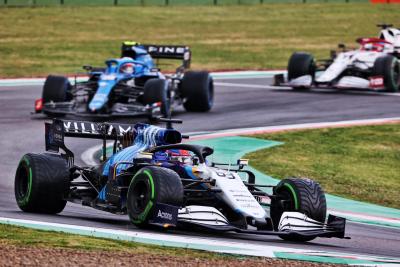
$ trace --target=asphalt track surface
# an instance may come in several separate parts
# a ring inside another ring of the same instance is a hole
[[[181,108],[177,109],[174,117],[184,120],[184,124],[175,126],[183,132],[204,132],[227,129],[319,122],[324,122],[363,119],[398,117],[400,113],[400,95],[395,95],[352,91],[340,92],[332,90],[314,90],[307,92],[297,92],[283,88],[270,87],[271,79],[265,78],[247,79],[216,80],[215,106],[210,113],[187,113]],[[44,118],[31,118],[30,113],[33,108],[33,101],[41,95],[41,86],[22,86],[20,87],[0,87],[0,169],[1,173],[0,184],[0,217],[17,218],[116,229],[136,229],[129,222],[127,216],[118,216],[69,203],[61,214],[53,216],[23,213],[18,208],[15,202],[13,190],[14,173],[19,160],[24,153],[44,151]],[[351,253],[358,253],[379,256],[400,257],[400,229],[373,226],[355,223],[348,223],[346,233],[352,240],[330,239],[319,238],[306,244],[285,242],[276,237],[256,236],[234,234],[212,235],[208,234],[209,238],[265,244],[315,250]],[[77,164],[81,164],[79,155],[92,146],[100,143],[97,141],[89,140],[67,139],[67,146],[75,153]],[[203,234],[175,231],[170,234],[205,236]]]

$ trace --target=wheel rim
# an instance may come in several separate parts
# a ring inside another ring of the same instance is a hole
[[[22,165],[18,168],[17,173],[17,177],[18,177],[16,181],[16,198],[21,201],[23,201],[27,196],[29,192],[29,182],[30,176],[28,168],[24,165]]]
[[[395,86],[396,90],[398,90],[400,85],[400,66],[399,61],[395,61],[393,68],[393,83]]]
[[[213,104],[214,90],[213,82],[210,78],[209,85],[208,92],[209,90],[208,97],[208,101],[210,108]]]
[[[295,211],[296,209],[295,201],[294,201],[292,193],[285,187],[279,191],[279,195],[281,199],[280,204],[281,202],[281,206],[282,212],[291,211]]]
[[[144,181],[138,181],[135,185],[132,193],[131,198],[132,209],[134,213],[139,214],[143,212],[145,210],[150,198],[150,192],[147,183]]]

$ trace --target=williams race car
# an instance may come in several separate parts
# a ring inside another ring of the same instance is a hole
[[[359,49],[353,50],[348,50],[345,45],[339,44],[339,51],[331,51],[331,58],[326,60],[315,61],[314,57],[310,54],[303,52],[297,52],[292,55],[288,64],[288,80],[285,84],[284,77],[282,74],[275,76],[275,85],[283,85],[291,87],[294,89],[307,89],[311,87],[326,88],[338,88],[383,90],[393,92],[398,92],[400,85],[400,30],[387,24],[380,24],[381,30],[378,38],[358,38],[357,41],[360,45]]]
[[[47,114],[52,117],[58,117],[68,114],[95,117],[120,117],[147,116],[151,119],[158,116],[169,117],[173,107],[182,104],[187,111],[204,112],[209,111],[213,104],[213,80],[209,73],[204,71],[186,71],[190,66],[191,52],[188,46],[173,46],[143,45],[133,42],[123,42],[121,58],[106,60],[106,68],[95,68],[91,66],[84,66],[88,76],[88,80],[83,82],[75,82],[72,86],[66,77],[50,75],[46,79],[42,93],[42,98],[35,101],[35,112]],[[171,75],[163,75],[155,64],[154,59],[175,59],[182,60],[182,65],[177,68],[175,73]]]
[[[55,120],[45,124],[46,153],[39,154],[29,153],[23,156],[17,168],[15,179],[15,195],[19,208],[26,212],[55,214],[62,212],[68,201],[116,214],[128,214],[131,222],[138,227],[172,228],[177,227],[181,229],[230,232],[267,235],[277,235],[285,240],[308,241],[318,237],[331,237],[344,238],[345,219],[331,215],[327,216],[325,195],[319,184],[309,179],[286,178],[275,185],[257,185],[254,173],[246,169],[247,160],[241,159],[235,165],[212,162],[207,159],[213,152],[213,148],[181,142],[183,135],[172,128],[171,124],[177,120],[162,119],[168,123],[167,129],[140,123],[135,125],[113,124],[100,124],[85,122]],[[93,138],[103,140],[102,162],[99,166],[83,167],[74,165],[74,156],[64,143],[64,137]],[[113,140],[112,155],[107,158],[106,147],[106,140]],[[269,194],[260,188],[273,189]]]

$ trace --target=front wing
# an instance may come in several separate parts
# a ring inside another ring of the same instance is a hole
[[[376,90],[385,90],[384,82],[384,78],[380,76],[373,76],[368,79],[363,78],[355,76],[344,76],[337,80],[327,83],[318,83],[318,80],[315,81],[311,75],[306,75],[293,79],[289,81],[285,81],[285,78],[283,74],[278,74],[274,76],[274,86],[285,86],[295,88],[309,88],[313,87],[318,88],[346,89],[353,89]]]
[[[44,105],[42,111],[44,113],[50,116],[55,116],[55,117],[67,115],[72,115],[80,117],[100,118],[121,117],[129,117],[150,116],[155,113],[160,113],[160,104],[156,103],[152,105],[147,105],[145,106],[137,104],[123,104],[117,103],[113,106],[109,112],[89,112],[86,107],[80,108],[75,106],[74,102],[62,102],[52,103],[52,102]]]
[[[313,237],[338,238],[345,238],[345,229],[346,219],[332,215],[329,215],[326,223],[322,223],[309,218],[304,214],[297,212],[284,212],[281,217],[280,223],[277,231],[270,230],[268,231],[252,229],[242,229],[231,225],[225,216],[219,211],[213,207],[199,206],[188,206],[181,209],[168,205],[158,204],[154,210],[153,218],[150,221],[151,224],[159,226],[176,226],[179,228],[187,230],[204,230],[214,232],[234,232],[248,234],[266,235],[283,236],[305,238]]]

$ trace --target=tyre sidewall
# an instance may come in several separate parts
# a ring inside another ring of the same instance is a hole
[[[71,89],[71,85],[66,77],[61,76],[49,75],[47,78],[43,87],[42,97],[43,101],[44,104],[52,101],[55,102],[62,102],[67,100],[67,92]]]
[[[396,92],[399,90],[400,84],[400,65],[399,60],[395,57],[391,55],[386,55],[376,59],[373,69],[373,76],[383,76],[385,89],[390,92]],[[395,75],[395,70],[397,67],[397,81]]]
[[[324,192],[317,182],[306,178],[302,179],[296,178],[288,178],[281,181],[274,189],[274,195],[285,193],[285,194],[290,195],[292,202],[290,209],[286,210],[281,209],[274,200],[271,203],[271,217],[275,230],[278,230],[278,227],[281,216],[285,211],[294,211],[304,213],[310,218],[320,222],[325,222],[326,216],[326,200]],[[286,240],[299,241],[309,241],[315,238],[298,238],[293,240],[284,236],[280,237]]]
[[[69,169],[65,160],[58,155],[45,154],[27,154],[22,157],[17,169],[15,181],[15,197],[18,205],[23,211],[30,212],[54,214],[62,211],[66,204],[65,198],[69,190]],[[21,177],[19,177],[19,171],[26,171],[28,174],[28,191],[23,195],[19,190],[19,184]]]
[[[154,208],[158,203],[177,206],[181,206],[183,202],[183,187],[179,176],[173,171],[166,168],[155,166],[149,166],[141,169],[133,177],[128,190],[127,203],[127,210],[131,222],[137,226],[142,227],[147,225],[150,217],[152,216]],[[140,213],[135,212],[133,208],[133,199],[131,197],[136,186],[139,182],[145,182],[148,195],[146,206]]]
[[[182,95],[185,99],[184,106],[187,111],[202,112],[208,111],[212,108],[214,101],[214,85],[213,80],[211,76],[208,72],[204,71],[198,72],[190,71],[186,72],[182,80],[181,87],[181,91]]]
[[[301,52],[295,52],[290,58],[288,64],[288,77],[289,81],[305,75],[311,75],[314,79],[315,73],[315,61],[312,55],[307,53]]]
[[[150,79],[145,83],[144,88],[144,94],[143,98],[144,104],[152,104],[157,102],[161,102],[161,105],[160,109],[161,113],[164,117],[170,117],[171,113],[171,108],[170,101],[168,97],[168,81],[164,79],[163,79],[153,78],[155,79]]]

